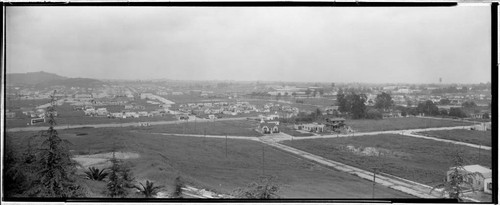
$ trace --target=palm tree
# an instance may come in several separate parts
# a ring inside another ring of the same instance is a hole
[[[163,186],[154,186],[154,182],[150,182],[148,179],[146,182],[146,185],[141,184],[143,183],[138,183],[142,186],[141,187],[137,186],[136,189],[138,189],[142,195],[143,194],[146,198],[150,198],[152,197],[158,193],[159,189],[163,188]]]
[[[106,169],[99,170],[98,168],[92,167],[87,168],[90,170],[86,171],[85,170],[86,178],[87,178],[91,180],[101,181],[105,179],[108,175],[110,173],[105,172]]]

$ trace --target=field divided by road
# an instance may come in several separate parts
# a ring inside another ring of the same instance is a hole
[[[452,164],[451,160],[454,153],[458,151],[464,156],[468,164],[479,164],[484,166],[491,167],[492,163],[491,153],[492,152],[448,143],[393,134],[346,137],[336,138],[284,141],[283,144],[317,155],[336,161],[366,170],[371,170],[378,167],[382,172],[432,186],[442,182],[445,176],[445,173]]]
[[[438,138],[451,140],[463,142],[491,147],[492,141],[492,132],[490,131],[464,130],[466,129],[457,129],[455,130],[442,130],[422,132],[416,133],[418,134],[426,136]]]
[[[150,180],[159,185],[171,186],[176,176],[180,176],[190,184],[200,188],[204,188],[223,193],[230,193],[237,188],[244,186],[258,179],[262,174],[263,157],[262,152],[264,147],[264,175],[274,175],[281,186],[280,196],[287,198],[372,198],[372,183],[368,181],[349,174],[327,168],[255,141],[247,140],[231,139],[227,140],[227,158],[226,154],[226,143],[224,139],[216,139],[158,135],[114,128],[63,129],[59,132],[63,138],[67,139],[73,144],[70,149],[77,155],[108,153],[113,147],[119,151],[139,154],[139,158],[126,160],[130,165],[137,180]],[[375,196],[379,198],[412,198],[412,196],[378,185],[375,190]],[[8,135],[16,146],[25,147],[27,142],[27,137],[34,133],[16,132]]]
[[[361,120],[346,120],[345,124],[351,127],[354,131],[359,132],[385,131],[392,130],[417,129],[421,128],[438,127],[468,126],[474,124],[469,122],[452,121],[448,120],[432,119],[427,118],[407,117],[403,118],[390,118],[379,120],[369,120],[365,119]]]

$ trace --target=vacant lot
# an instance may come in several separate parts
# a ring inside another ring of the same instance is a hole
[[[169,190],[176,176],[180,176],[189,184],[223,193],[230,193],[235,189],[257,180],[262,173],[264,163],[264,174],[276,176],[278,183],[282,185],[280,196],[287,198],[371,198],[372,190],[372,183],[352,175],[325,168],[264,145],[259,142],[229,139],[227,143],[227,158],[226,153],[225,139],[177,137],[140,133],[108,128],[100,129],[84,129],[60,130],[61,135],[73,143],[72,150],[79,154],[85,154],[108,153],[114,146],[117,151],[135,153],[139,154],[139,158],[126,160],[130,165],[137,181],[151,180],[160,185],[165,185]],[[412,196],[381,186],[377,185],[375,193],[376,198],[408,198]],[[10,135],[17,146],[25,146],[27,133],[17,132]],[[87,181],[85,186],[103,189],[103,185]],[[98,191],[92,191],[91,195],[95,197],[100,196]],[[264,147],[264,162],[262,157]]]
[[[381,131],[392,130],[415,129],[421,128],[438,127],[462,126],[471,125],[472,123],[433,119],[424,118],[408,117],[403,118],[391,118],[379,120],[365,120],[367,119],[359,120],[346,120],[345,123],[357,132]]]
[[[219,135],[246,136],[262,136],[262,134],[254,130],[258,127],[258,122],[254,121],[242,120],[235,120],[233,121],[224,121],[202,122],[184,121],[177,124],[156,125],[148,127],[134,127],[129,129],[138,130],[150,133],[169,133],[180,134]]]
[[[480,145],[490,146],[491,148],[492,141],[491,136],[492,138],[492,132],[490,131],[464,130],[466,129],[458,129],[456,130],[443,130],[435,131],[421,132],[417,134],[419,134],[431,137],[439,138],[457,141]]]
[[[398,135],[387,135],[362,136],[337,138],[288,141],[284,142],[284,144],[324,157],[366,170],[370,170],[375,167],[380,169],[382,172],[390,174],[429,185],[435,185],[444,180],[445,173],[452,164],[452,155],[458,151],[461,151],[468,164],[478,164],[490,167],[492,166],[491,152],[447,143]]]
[[[282,132],[295,137],[303,137],[314,136],[314,134],[310,133],[304,133],[296,131],[293,127],[293,125],[285,125],[281,127],[281,132]]]

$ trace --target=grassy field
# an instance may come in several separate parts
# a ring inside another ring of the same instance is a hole
[[[379,120],[369,120],[365,119],[359,120],[346,120],[345,124],[349,126],[357,132],[383,131],[390,130],[415,129],[421,128],[438,127],[461,126],[471,125],[472,123],[465,122],[461,122],[445,120],[430,119],[426,118],[407,117],[405,118],[391,118]]]
[[[169,190],[176,176],[181,176],[188,184],[222,193],[230,193],[238,187],[242,187],[257,179],[262,175],[263,153],[264,148],[264,175],[274,175],[281,186],[280,196],[286,198],[371,198],[372,192],[372,183],[368,181],[346,173],[331,170],[272,148],[258,142],[233,139],[227,140],[227,156],[226,158],[225,139],[178,137],[140,133],[111,128],[95,129],[69,129],[60,131],[61,136],[73,143],[72,150],[76,153],[81,154],[88,153],[92,154],[112,151],[112,147],[116,147],[117,151],[137,153],[141,156],[137,159],[126,160],[130,165],[137,181],[150,180],[159,185],[165,185]],[[408,195],[382,186],[376,185],[375,196],[379,198],[412,198]],[[8,135],[17,146],[26,146],[28,133],[19,132]],[[84,186],[96,189],[103,189],[103,184],[88,181],[84,181]],[[89,194],[94,197],[101,197],[100,190],[93,190]]]
[[[31,100],[6,100],[5,103],[6,109],[13,109],[23,107],[34,107],[42,105],[50,102],[50,99],[35,99]]]
[[[322,139],[306,140],[286,141],[282,143],[330,159],[366,170],[370,170],[374,167],[380,168],[382,172],[433,186],[444,180],[446,170],[452,166],[451,157],[454,152],[461,150],[468,164],[479,164],[484,166],[491,167],[492,163],[491,152],[483,150],[436,141],[397,135],[386,135],[360,136],[353,137]]]
[[[299,132],[294,129],[293,128],[293,127],[286,126],[282,126],[281,128],[281,132],[283,132],[289,135],[296,137],[303,137],[314,136],[314,134],[310,133],[303,133]]]
[[[458,130],[445,130],[433,131],[423,132],[417,133],[423,135],[432,137],[445,139],[459,141],[473,144],[489,146],[491,147],[492,143],[492,132],[490,131],[484,131],[470,130],[460,129]]]
[[[127,129],[138,130],[150,133],[171,133],[180,134],[219,135],[249,136],[262,136],[262,134],[254,130],[258,126],[258,122],[254,121],[242,120],[235,120],[233,121],[225,121],[203,122],[183,122],[178,124],[156,125],[148,127],[133,127]]]

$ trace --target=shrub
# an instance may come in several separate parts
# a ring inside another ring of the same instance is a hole
[[[86,171],[85,172],[86,178],[90,179],[91,180],[101,181],[105,179],[108,175],[108,173],[104,171],[107,169],[98,170],[100,169],[93,167],[89,167],[88,169],[90,170]]]

